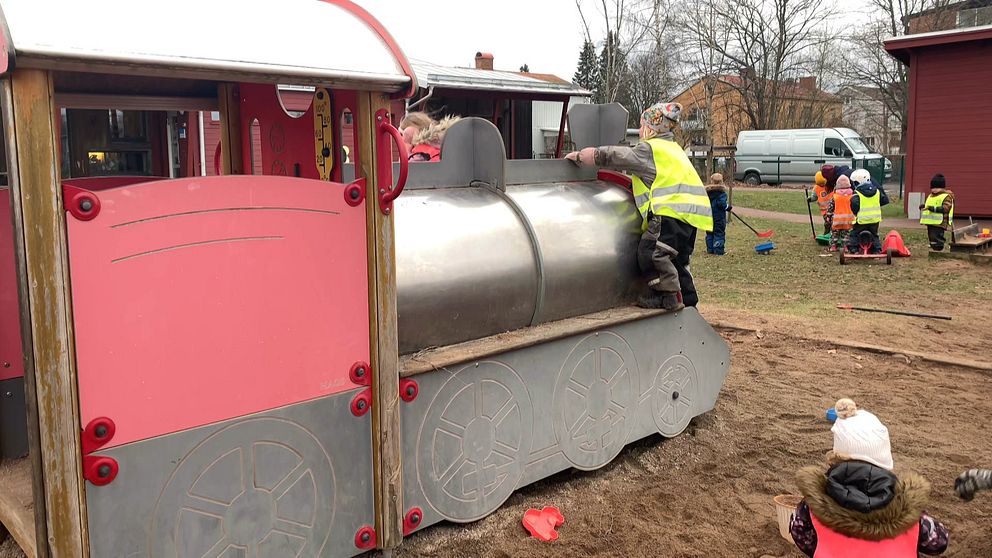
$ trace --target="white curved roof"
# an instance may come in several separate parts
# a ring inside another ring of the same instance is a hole
[[[320,0],[283,0],[267,2],[249,0],[0,0],[14,55],[14,66],[207,78],[229,75],[264,77],[266,81],[295,82],[344,82],[374,89],[399,90],[408,87],[411,77],[404,73],[405,58],[398,49],[393,50],[373,28],[377,23],[363,19],[349,2],[330,3]]]

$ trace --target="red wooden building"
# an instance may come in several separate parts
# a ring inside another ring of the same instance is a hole
[[[888,52],[910,67],[906,178],[906,204],[911,216],[919,213],[917,208],[928,191],[930,178],[937,172],[946,175],[948,187],[956,194],[956,215],[992,217],[992,167],[988,158],[992,152],[992,104],[989,100],[989,85],[992,81],[992,26],[905,36],[887,40],[885,46]]]

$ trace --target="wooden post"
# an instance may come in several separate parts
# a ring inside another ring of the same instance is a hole
[[[10,78],[10,105],[8,126],[13,126],[14,142],[11,146],[11,183],[19,279],[26,292],[21,293],[23,331],[30,344],[26,353],[26,378],[30,425],[37,423],[38,446],[30,449],[40,455],[44,497],[35,499],[44,506],[46,533],[39,527],[39,555],[45,555],[46,542],[51,555],[59,558],[88,557],[88,539],[81,460],[79,416],[65,222],[59,173],[57,119],[51,74],[40,70],[16,70]]]
[[[221,170],[223,175],[244,174],[240,110],[240,94],[238,84],[223,83],[218,86],[218,101],[221,120],[221,155],[222,159]]]
[[[403,539],[403,510],[397,321],[394,231],[393,219],[380,211],[377,194],[378,190],[376,171],[375,112],[380,109],[389,109],[389,99],[381,94],[360,92],[358,96],[356,131],[360,156],[361,176],[366,178],[367,189],[366,193],[371,357],[372,377],[372,428],[373,468],[377,538],[379,547],[385,549],[397,547]]]

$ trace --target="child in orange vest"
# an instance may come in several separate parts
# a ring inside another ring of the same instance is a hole
[[[849,178],[842,175],[838,179],[834,190],[828,203],[828,215],[830,215],[831,233],[829,250],[833,252],[843,248],[854,225],[855,216],[851,207],[851,201],[854,194]]]
[[[944,526],[925,512],[929,497],[930,484],[918,474],[905,472],[895,475],[888,430],[874,414],[859,409],[851,399],[840,399],[835,406],[837,418],[831,430],[834,438],[833,449],[827,456],[828,468],[808,467],[799,471],[796,481],[804,498],[797,508],[790,523],[790,533],[799,550],[809,557],[865,558],[917,558],[918,554],[933,555],[942,554],[948,546],[949,534]]]
[[[828,209],[828,205],[833,196],[834,186],[829,186],[827,180],[821,171],[817,171],[814,178],[815,182],[814,192],[807,200],[808,203],[816,202],[820,210],[824,223],[824,234],[831,234],[831,226]]]

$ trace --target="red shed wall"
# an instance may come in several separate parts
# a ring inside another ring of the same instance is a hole
[[[910,131],[908,192],[928,192],[931,175],[940,172],[947,177],[948,187],[954,191],[956,198],[956,213],[964,215],[992,216],[992,118],[992,103],[988,99],[989,85],[992,81],[992,41],[973,41],[951,45],[920,48],[913,51],[911,61]]]

